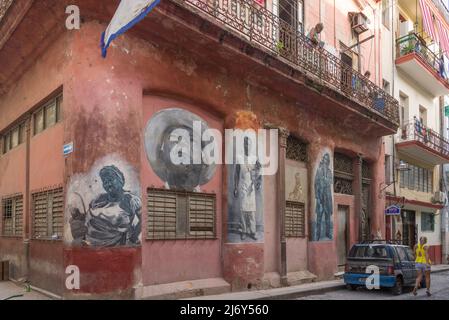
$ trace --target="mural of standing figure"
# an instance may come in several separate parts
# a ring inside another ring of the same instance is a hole
[[[252,240],[257,240],[256,233],[256,191],[260,190],[262,178],[260,172],[261,166],[258,160],[253,164],[245,163],[241,164],[237,164],[235,168],[234,187],[234,196],[240,200],[240,215],[241,240],[245,240],[248,235]],[[244,149],[245,157],[249,157],[249,145],[250,143],[248,137],[245,137],[244,142]]]
[[[106,192],[95,197],[90,203],[88,208],[85,207],[85,203],[83,198],[80,194],[76,193],[80,198],[84,208],[82,208],[83,212],[77,207],[70,207],[71,216],[70,223],[71,232],[73,237],[73,243],[83,244],[91,246],[108,247],[139,244],[140,242],[139,238],[141,230],[141,202],[139,197],[132,193],[124,190],[125,180],[124,174],[114,165],[102,167],[99,173],[102,183],[103,188]]]
[[[316,207],[315,208],[316,216],[315,241],[323,240],[322,237],[322,221],[324,218],[324,223],[325,237],[330,240],[333,236],[331,219],[333,208],[332,192],[333,180],[333,174],[330,165],[330,157],[328,153],[326,153],[321,160],[316,173],[314,186],[315,190]]]

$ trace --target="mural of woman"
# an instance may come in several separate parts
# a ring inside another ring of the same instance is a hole
[[[125,178],[122,172],[114,165],[102,167],[99,173],[105,193],[98,195],[95,199],[90,202],[89,206],[86,211],[83,198],[79,195],[82,201],[84,208],[83,214],[79,208],[70,208],[71,215],[70,225],[74,243],[80,243],[92,246],[110,247],[124,245],[135,244],[139,244],[139,238],[141,227],[141,202],[139,197],[124,189],[125,182]]]

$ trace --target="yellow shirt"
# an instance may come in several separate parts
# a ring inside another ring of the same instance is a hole
[[[415,262],[418,263],[423,264],[427,264],[425,252],[425,245],[418,244],[416,248],[416,258]],[[429,262],[430,264],[430,260],[429,258]]]

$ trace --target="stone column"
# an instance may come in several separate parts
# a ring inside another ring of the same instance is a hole
[[[288,286],[287,273],[287,253],[285,231],[285,207],[286,203],[285,194],[285,164],[287,143],[287,139],[289,135],[288,130],[283,128],[279,128],[279,145],[278,162],[277,185],[277,204],[279,217],[280,235],[280,268],[281,286]]]
[[[357,158],[355,159],[354,182],[355,209],[356,214],[357,218],[357,227],[358,241],[362,240],[363,231],[362,210],[362,185],[363,187],[362,178],[362,166],[363,160],[361,154],[358,154]]]

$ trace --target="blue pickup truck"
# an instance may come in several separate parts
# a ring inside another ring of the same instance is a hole
[[[369,241],[356,244],[350,250],[344,275],[344,282],[348,288],[354,290],[361,286],[366,286],[366,280],[371,274],[368,266],[375,266],[379,268],[380,280],[380,287],[391,288],[392,293],[396,295],[402,294],[404,287],[411,287],[415,286],[416,272],[413,251],[409,246],[402,245],[392,242],[379,240],[377,241]]]

